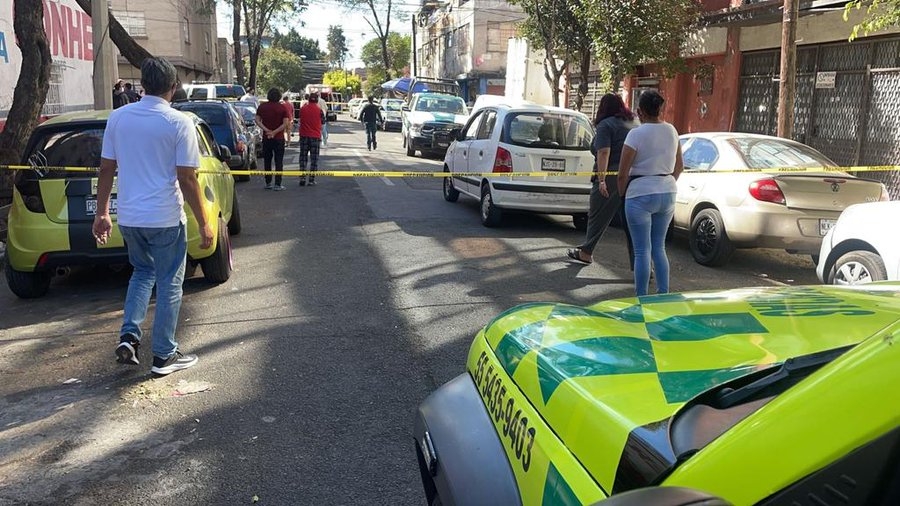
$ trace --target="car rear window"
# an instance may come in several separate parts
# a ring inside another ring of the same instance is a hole
[[[245,122],[251,122],[255,121],[256,109],[252,107],[244,106],[235,106],[235,107],[242,117]]]
[[[594,132],[588,120],[584,117],[578,115],[554,112],[522,112],[510,114],[507,118],[504,139],[509,144],[526,147],[578,150],[590,150]]]
[[[828,167],[837,165],[821,153],[805,145],[788,142],[776,139],[747,137],[735,137],[727,141],[743,159],[748,168],[755,169],[763,169],[787,167]]]
[[[212,126],[219,126],[228,125],[228,112],[222,107],[215,106],[208,103],[204,104],[180,103],[175,105],[178,110],[191,112],[195,114]]]
[[[27,157],[27,163],[35,168],[46,167],[99,167],[102,148],[102,142],[105,128],[87,127],[63,130],[49,129],[36,133],[37,137]],[[67,173],[63,171],[44,172],[43,177],[50,179],[61,179],[66,177]],[[84,175],[76,173],[71,173],[75,175]]]
[[[239,85],[218,85],[215,87],[216,91],[216,98],[240,98],[246,93],[243,87]]]

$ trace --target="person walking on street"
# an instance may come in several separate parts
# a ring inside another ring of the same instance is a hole
[[[628,133],[622,153],[617,180],[619,193],[625,196],[625,206],[627,225],[630,231],[634,248],[635,292],[639,297],[648,294],[651,269],[651,260],[656,273],[657,293],[669,293],[669,265],[665,248],[665,240],[674,212],[675,198],[677,191],[676,182],[683,169],[683,160],[677,131],[671,124],[661,121],[659,117],[661,108],[665,100],[658,92],[650,90],[642,93],[639,98],[638,114],[642,124]]]
[[[378,106],[373,103],[373,97],[369,96],[368,99],[368,103],[365,105],[360,113],[360,120],[365,125],[367,148],[368,150],[377,149],[376,133],[378,128],[378,123],[384,122]]]
[[[285,190],[282,184],[283,161],[285,149],[285,134],[289,135],[291,118],[285,107],[280,103],[281,93],[278,88],[271,88],[267,94],[267,102],[260,104],[255,117],[256,124],[262,129],[264,136],[262,141],[265,176],[265,189],[279,191]],[[272,183],[272,178],[270,173],[274,156],[275,166],[274,187]]]
[[[117,223],[126,244],[133,270],[125,297],[123,323],[115,353],[120,363],[138,365],[142,334],[141,325],[145,318],[153,289],[156,285],[156,303],[152,333],[152,374],[165,375],[196,365],[198,358],[194,355],[183,355],[174,339],[181,303],[187,250],[186,221],[183,203],[187,201],[198,225],[201,249],[209,249],[214,238],[203,206],[201,192],[195,172],[200,165],[200,155],[195,128],[192,119],[170,107],[170,101],[176,89],[176,69],[165,58],[146,58],[141,66],[141,84],[146,94],[139,103],[111,112],[103,138],[97,194],[97,210],[92,228],[95,239],[101,245],[108,241],[112,227],[109,208],[113,181],[118,169],[117,194]]]
[[[285,141],[285,147],[287,147],[290,143],[293,130],[293,126],[295,118],[295,111],[294,106],[290,99],[290,95],[286,92],[282,98],[282,105],[287,112],[290,120],[290,124],[286,130]]]
[[[309,163],[309,172],[316,172],[318,168],[318,163],[323,124],[325,123],[325,114],[319,106],[317,93],[311,93],[306,104],[302,106],[299,112],[299,170],[307,171],[307,159]],[[316,185],[315,174],[309,174],[300,179],[300,186],[311,185]]]
[[[612,220],[621,207],[621,200],[618,191],[616,176],[607,173],[617,172],[626,136],[630,130],[636,126],[634,114],[626,107],[622,99],[617,94],[608,93],[601,98],[595,120],[596,133],[593,141],[592,150],[595,154],[595,173],[591,178],[592,185],[590,195],[590,202],[585,240],[580,246],[568,250],[567,255],[570,259],[587,264],[591,264],[593,251]],[[633,255],[630,237],[625,226],[630,261],[633,266]]]

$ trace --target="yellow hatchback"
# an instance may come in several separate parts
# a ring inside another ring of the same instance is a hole
[[[91,229],[97,205],[97,173],[59,170],[63,167],[99,167],[103,135],[110,110],[62,114],[42,124],[32,133],[22,162],[34,168],[16,173],[9,219],[5,273],[10,290],[21,298],[37,298],[47,293],[54,274],[63,274],[73,265],[107,265],[128,263],[127,248],[116,225],[106,245],[98,245],[93,237]],[[230,157],[228,149],[217,145],[208,126],[197,116],[187,113],[193,119],[201,156],[201,166],[198,177],[207,216],[219,218],[211,221],[215,240],[209,249],[201,249],[198,228],[192,212],[186,203],[189,266],[201,265],[206,280],[215,283],[227,282],[232,270],[231,236],[241,231],[240,213],[232,175],[222,161]],[[115,225],[116,189],[114,185],[110,207]]]

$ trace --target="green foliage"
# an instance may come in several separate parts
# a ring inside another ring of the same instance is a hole
[[[326,53],[319,47],[319,43],[317,40],[301,36],[293,26],[287,33],[277,33],[273,38],[273,47],[278,47],[288,51],[298,56],[304,56],[309,60],[316,60],[325,59]]]
[[[350,94],[358,96],[361,92],[362,84],[360,76],[350,73],[344,69],[337,69],[325,73],[323,77],[323,84],[330,85],[334,90],[343,94],[345,99],[350,97],[347,94],[347,87],[351,89]]]
[[[367,75],[366,82],[363,88],[363,91],[366,96],[382,97],[384,91],[381,89],[381,85],[390,79],[382,67],[372,68],[367,67]]]
[[[380,52],[382,63],[381,67],[388,70],[386,74],[390,75],[390,69],[397,66],[392,63],[388,43],[391,32],[390,27],[392,20],[403,22],[408,19],[407,14],[402,11],[393,11],[394,5],[394,0],[337,0],[348,9],[356,11],[369,11],[364,18],[380,42]]]
[[[867,36],[871,33],[893,26],[900,26],[900,0],[871,0],[865,8],[866,14],[864,20],[853,26],[849,40],[852,41],[860,36]],[[863,7],[863,0],[852,0],[846,4],[843,15],[845,21],[848,21],[851,9],[861,10]]]
[[[378,85],[389,79],[389,76],[401,76],[410,63],[411,47],[411,36],[394,33],[389,33],[387,40],[388,59],[390,63],[390,69],[385,69],[381,43],[381,40],[377,38],[370,40],[363,46],[360,57],[367,69],[367,80],[371,81],[375,78],[379,79]]]
[[[588,32],[591,36],[596,53],[601,62],[608,65],[611,78],[610,89],[616,90],[624,74],[631,72],[637,64],[658,63],[664,72],[683,67],[683,62],[678,51],[684,44],[687,35],[699,18],[698,3],[693,0],[636,0],[625,2],[618,0],[583,0],[580,15],[586,20]]]
[[[346,38],[343,32],[342,26],[336,25],[330,25],[327,38],[328,60],[334,67],[338,67],[342,66],[349,51]]]
[[[303,73],[302,60],[294,53],[278,47],[274,47],[262,50],[258,65],[258,85],[259,95],[264,96],[268,89],[276,87],[284,91],[290,90],[298,92],[302,91]]]

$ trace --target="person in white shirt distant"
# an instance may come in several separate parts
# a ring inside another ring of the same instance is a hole
[[[240,99],[240,101],[245,102],[250,102],[254,104],[254,106],[258,108],[260,102],[259,99],[255,93],[255,88],[250,88]]]
[[[109,205],[114,178],[118,171],[117,192],[117,224],[126,244],[130,263],[134,267],[125,298],[123,321],[115,353],[120,364],[140,365],[138,353],[142,335],[141,325],[146,316],[154,285],[156,289],[156,306],[153,320],[152,343],[153,362],[151,373],[164,375],[196,365],[196,355],[182,355],[174,338],[180,309],[187,251],[185,201],[189,204],[198,225],[201,249],[209,249],[214,238],[202,204],[202,197],[195,171],[200,167],[200,153],[194,124],[188,116],[172,108],[170,103],[178,85],[175,67],[164,58],[146,58],[141,66],[141,84],[146,94],[141,101],[113,111],[109,116],[103,139],[97,194],[97,211],[92,228],[95,239],[101,245],[108,241],[112,227]]]

